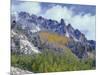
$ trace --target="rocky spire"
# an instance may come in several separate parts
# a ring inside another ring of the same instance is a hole
[[[60,24],[63,25],[65,25],[65,23],[64,19],[61,19],[61,20]]]

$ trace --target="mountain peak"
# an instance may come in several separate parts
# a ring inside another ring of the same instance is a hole
[[[69,28],[72,28],[72,25],[70,23],[66,26]]]
[[[25,19],[30,16],[30,14],[26,12],[21,12],[17,15],[20,17],[24,19]]]
[[[60,24],[63,25],[65,25],[65,23],[64,19],[61,19],[61,20]]]

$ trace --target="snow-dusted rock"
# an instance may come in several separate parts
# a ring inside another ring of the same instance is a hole
[[[32,74],[34,73],[26,70],[23,70],[19,68],[13,67],[11,67],[11,70],[10,75],[23,75],[28,74]]]

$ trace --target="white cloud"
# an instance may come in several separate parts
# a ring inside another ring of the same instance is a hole
[[[12,9],[13,11],[11,12],[15,13],[15,10],[17,12],[24,11],[29,12],[31,14],[41,15],[46,18],[55,20],[60,21],[61,17],[62,18],[65,20],[66,24],[69,23],[71,23],[73,27],[78,29],[82,31],[89,31],[87,32],[88,33],[82,32],[85,33],[86,37],[89,39],[95,39],[95,25],[96,27],[95,22],[95,14],[94,16],[89,13],[84,15],[81,15],[85,12],[80,12],[82,13],[75,15],[74,13],[76,12],[73,11],[74,7],[70,8],[70,9],[65,6],[57,5],[53,5],[51,8],[47,9],[45,13],[41,14],[42,10],[40,4],[35,2],[25,2],[21,3],[17,5],[12,5]]]
[[[39,3],[35,2],[34,3],[32,2],[23,2],[17,5],[12,5],[12,10],[15,10],[17,12],[23,11],[27,12],[31,14],[39,14],[41,12],[41,8]]]
[[[77,28],[82,31],[87,31],[89,32],[85,33],[86,37],[89,39],[94,39],[95,41],[95,33],[96,35],[95,30],[95,25],[96,27],[95,22],[95,16],[93,16],[90,14],[84,14],[86,15],[81,16],[83,15],[79,15],[73,16],[71,20],[70,20],[72,25],[73,25],[74,28]],[[83,33],[84,33],[85,32],[83,32]]]
[[[72,13],[68,8],[64,7],[59,6],[61,5],[57,5],[55,6],[54,6],[46,11],[46,12],[43,16],[47,18],[53,19],[59,21],[60,21],[61,18],[66,19],[70,19],[72,16],[73,11]]]
[[[88,39],[92,39],[95,40],[95,25],[96,27],[95,22],[95,14],[93,17],[90,13],[83,15],[82,16],[83,12],[82,12],[79,14],[75,15],[73,10],[71,9],[73,8],[68,9],[67,7],[63,7],[59,5],[56,5],[52,7],[53,8],[47,9],[47,11],[42,15],[45,17],[50,19],[54,19],[55,20],[60,21],[61,17],[62,18],[65,20],[66,24],[69,23],[71,23],[73,27],[82,31],[89,31],[87,32],[88,33],[82,32],[85,33],[85,34]]]

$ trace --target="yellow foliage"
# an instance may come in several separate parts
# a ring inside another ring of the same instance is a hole
[[[41,40],[44,41],[48,41],[48,42],[57,44],[64,45],[64,46],[68,44],[68,38],[64,36],[53,33],[44,32],[40,32],[40,34],[39,35]]]

